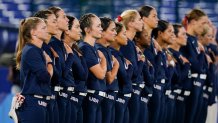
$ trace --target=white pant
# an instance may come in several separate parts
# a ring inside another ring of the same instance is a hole
[[[218,107],[218,103],[213,104],[212,106],[208,106],[208,112],[207,116],[206,123],[217,123],[218,111],[217,113],[218,109],[217,111]]]

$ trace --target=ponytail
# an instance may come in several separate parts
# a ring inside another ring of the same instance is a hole
[[[79,48],[77,44],[78,43],[73,43],[72,48],[71,46],[72,50],[74,50],[80,53],[81,54],[83,54],[81,50]]]
[[[25,19],[23,19],[20,24],[19,32],[17,45],[16,52],[16,68],[19,69],[20,69],[20,64],[22,52],[22,50],[26,43],[23,38],[23,26],[25,22]]]

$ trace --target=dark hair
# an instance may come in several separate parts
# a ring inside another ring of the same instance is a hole
[[[92,24],[93,24],[91,19],[98,16],[94,15],[96,14],[90,13],[86,13],[88,14],[85,14],[81,17],[79,21],[80,23],[80,27],[82,31],[82,34],[85,35],[86,33],[85,32],[85,28],[91,28]]]
[[[68,29],[71,30],[73,25],[73,23],[75,19],[75,17],[73,16],[67,16],[68,20],[69,20]]]
[[[136,45],[140,45],[144,47],[145,48],[149,48],[150,46],[150,45],[146,43],[146,44],[141,44],[143,43],[142,42],[140,42],[139,43],[139,39],[141,39],[141,37],[144,33],[144,31],[140,32],[136,32],[135,37],[134,35],[133,41],[134,41]],[[146,42],[144,40],[143,42],[144,43]]]
[[[58,18],[59,17],[57,13],[62,10],[60,7],[54,6],[53,7],[49,7],[48,10],[52,11],[56,16]]]
[[[105,31],[106,31],[109,26],[111,23],[112,21],[113,23],[112,19],[106,17],[102,17],[100,18],[101,22],[101,26],[104,32]]]
[[[159,20],[158,23],[158,25],[156,29],[155,27],[152,31],[152,38],[153,36],[156,40],[158,36],[158,34],[159,31],[163,32],[168,28],[169,24],[170,23],[164,20]]]
[[[155,9],[155,8],[151,6],[146,5],[141,7],[140,8],[138,11],[141,17],[148,17],[149,16],[151,11],[154,9]]]
[[[198,9],[194,8],[196,9],[192,9],[188,14],[187,13],[182,22],[182,23],[185,28],[187,28],[188,23],[192,20],[199,20],[201,17],[206,16],[207,16],[202,10]]]
[[[118,35],[119,34],[124,26],[120,23],[119,22],[115,22],[116,27],[116,31]]]
[[[44,19],[46,22],[46,18],[47,20],[49,16],[55,13],[51,12],[53,11],[47,10],[41,10],[37,12],[32,16],[37,17]]]
[[[173,24],[174,32],[174,33],[176,36],[177,37],[178,37],[179,29],[183,27],[181,24]]]
[[[73,16],[68,16],[66,17],[70,20],[69,21],[68,29],[71,30],[74,23],[74,20],[77,19]],[[71,46],[72,50],[74,50],[80,53],[81,55],[82,53],[82,52],[79,48],[77,44],[78,43],[73,43],[72,48]],[[61,39],[64,39],[65,37],[65,32],[63,32],[61,36]]]
[[[75,20],[75,17],[73,16],[67,16],[67,17],[69,20],[68,24],[68,28],[70,31],[73,25],[73,21]],[[64,31],[61,35],[61,39],[64,39],[65,33]]]
[[[136,32],[134,39],[134,41],[137,41],[135,39],[139,39],[141,35],[142,32]]]
[[[134,36],[133,40],[136,44],[137,46],[137,42],[138,40],[136,39],[140,39],[142,32],[136,32],[135,36]]]

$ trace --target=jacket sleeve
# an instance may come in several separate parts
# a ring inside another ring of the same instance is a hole
[[[72,68],[74,72],[73,72],[78,78],[78,79],[82,80],[86,80],[86,79],[88,76],[88,69],[86,63],[86,61],[83,57],[82,55],[80,58],[80,60],[75,60],[75,62],[73,64]]]
[[[73,68],[71,68],[74,61],[74,57],[72,53],[69,53],[64,65],[63,66],[63,77],[67,77],[68,73],[72,71],[70,70]]]

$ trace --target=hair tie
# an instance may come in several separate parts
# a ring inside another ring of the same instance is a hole
[[[122,21],[122,17],[119,15],[117,18],[118,22],[121,22]]]
[[[186,14],[183,20],[183,24],[186,30],[187,30],[188,22],[188,18]]]
[[[21,21],[21,25],[23,25],[25,23],[26,19],[24,19]]]

